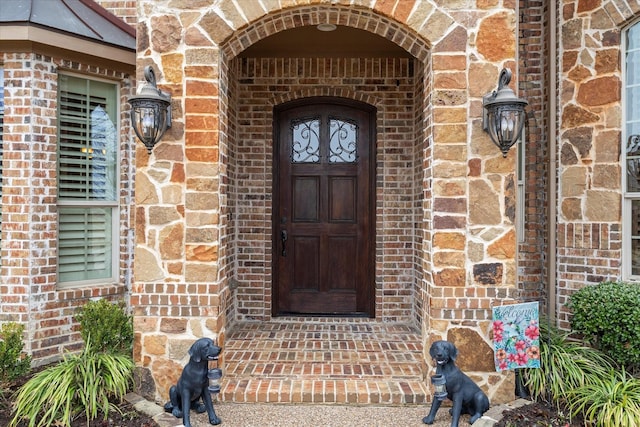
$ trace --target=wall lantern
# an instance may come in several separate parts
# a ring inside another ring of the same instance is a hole
[[[483,97],[483,128],[490,136],[492,140],[501,151],[505,158],[509,150],[517,141],[520,136],[525,119],[525,106],[529,103],[525,100],[517,97],[512,89],[508,86],[511,79],[512,74],[510,70],[506,68],[500,72],[498,89],[488,94]]]
[[[151,66],[146,66],[144,70],[144,75],[147,83],[144,84],[137,95],[130,97],[128,101],[131,106],[130,118],[132,126],[137,136],[145,145],[149,154],[151,154],[153,148],[160,140],[168,128],[171,128],[171,95],[157,88],[155,74]]]

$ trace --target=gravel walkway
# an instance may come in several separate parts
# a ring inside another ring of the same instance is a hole
[[[422,422],[422,418],[427,415],[430,405],[391,406],[359,405],[283,404],[260,404],[223,402],[215,404],[216,413],[222,420],[221,427],[314,427],[318,426],[343,427],[400,427],[425,426]],[[133,392],[124,397],[139,411],[146,413],[157,421],[160,427],[180,427],[182,421],[165,412],[161,405],[148,401]],[[508,404],[492,406],[482,418],[474,423],[473,427],[491,427],[500,419],[503,411],[521,406],[531,402],[522,398]],[[447,406],[443,406],[439,410],[433,427],[449,427],[451,420]],[[191,416],[192,427],[206,427],[210,425],[206,414],[197,414],[192,411]],[[468,426],[469,415],[463,415],[459,427]]]
[[[317,405],[260,404],[226,403],[220,403],[215,406],[217,415],[221,418],[223,427],[308,427],[322,426],[341,427],[382,427],[425,426],[421,420],[429,411],[429,405],[400,407],[395,406]],[[442,407],[438,413],[434,427],[449,427],[451,419],[448,413],[448,408]],[[209,426],[207,414],[193,414],[191,418],[193,427],[204,427]],[[468,425],[468,416],[465,416],[459,426]]]

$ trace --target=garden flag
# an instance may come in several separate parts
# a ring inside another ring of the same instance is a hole
[[[505,370],[521,368],[540,368],[540,341],[539,318],[539,302],[532,302],[504,306],[493,307],[493,333],[495,366],[498,372]]]

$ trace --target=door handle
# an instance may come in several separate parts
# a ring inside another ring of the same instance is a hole
[[[282,249],[281,254],[284,257],[286,257],[286,243],[288,239],[288,235],[286,230],[282,230],[280,234],[281,240]]]

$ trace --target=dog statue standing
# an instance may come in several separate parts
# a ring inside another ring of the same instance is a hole
[[[430,354],[437,364],[436,373],[445,376],[446,382],[447,398],[453,402],[453,407],[449,410],[452,417],[451,423],[451,427],[458,427],[461,414],[471,414],[469,422],[472,424],[481,417],[489,408],[489,400],[485,393],[465,374],[455,365],[455,360],[458,352],[456,347],[451,342],[445,341],[435,341],[430,348]],[[442,402],[434,398],[429,414],[423,418],[423,423],[428,424],[433,424],[437,412]]]
[[[199,338],[191,347],[188,352],[190,358],[183,370],[177,384],[171,387],[169,391],[170,399],[164,406],[165,411],[171,413],[177,418],[182,418],[184,427],[191,427],[189,412],[194,408],[198,414],[207,411],[210,424],[219,425],[222,421],[216,416],[208,386],[208,362],[217,358],[221,352],[221,348],[215,345],[211,338]]]

